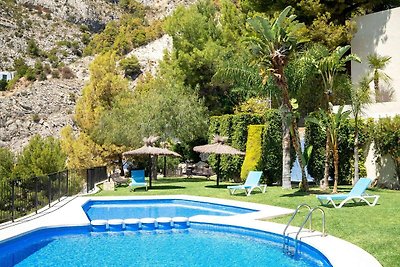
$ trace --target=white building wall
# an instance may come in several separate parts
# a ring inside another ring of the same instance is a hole
[[[14,78],[15,76],[15,72],[4,71],[0,71],[0,79],[4,79],[5,76],[6,79],[4,80],[8,81]]]
[[[383,56],[390,56],[391,59],[384,72],[392,78],[391,84],[394,90],[393,102],[400,102],[400,18],[400,7],[359,17],[356,19],[357,27],[357,32],[352,39],[351,44],[352,53],[357,54],[361,59],[363,63],[351,62],[352,78],[353,84],[357,83],[361,77],[369,71],[367,56],[374,53]],[[400,106],[397,106],[398,113],[400,113]],[[371,82],[371,88],[373,85]]]
[[[375,53],[381,56],[388,56],[392,57],[384,72],[391,77],[391,85],[394,91],[394,94],[391,102],[387,102],[371,104],[367,107],[363,116],[376,119],[384,117],[391,117],[400,114],[400,18],[400,7],[359,17],[356,20],[358,30],[351,42],[351,46],[352,52],[361,58],[362,63],[352,62],[351,64],[352,80],[353,84],[357,84],[361,77],[367,74],[370,70],[368,64],[367,56],[371,54]],[[374,178],[378,177],[380,182],[393,181],[396,174],[393,160],[389,156],[385,155],[379,159],[375,155],[375,150],[373,144],[370,147],[366,161],[367,177]],[[371,82],[371,93],[374,94],[373,85]],[[379,165],[375,162],[379,160]]]

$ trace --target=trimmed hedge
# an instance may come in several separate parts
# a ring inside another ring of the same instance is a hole
[[[354,176],[354,119],[349,119],[343,126],[339,133],[339,184],[351,184],[352,179]],[[305,146],[313,145],[313,149],[310,160],[307,167],[309,174],[314,178],[317,183],[323,178],[324,174],[325,152],[326,132],[318,126],[312,123],[306,122]],[[366,176],[365,157],[364,149],[368,148],[370,137],[368,127],[372,122],[363,120],[359,120],[359,165],[360,177]],[[331,154],[330,168],[329,175],[334,178],[333,159]]]
[[[261,160],[255,165],[254,169],[262,170],[264,174],[262,178],[264,183],[271,184],[277,182],[281,182],[282,166],[282,142],[281,117],[278,110],[273,109],[267,111],[264,116],[255,114],[244,113],[235,115],[211,116],[208,136],[210,143],[215,133],[228,138],[227,144],[228,144],[242,151],[252,154],[253,147],[245,146],[249,137],[248,130],[249,125],[257,125],[265,123],[261,136]],[[240,182],[248,176],[241,173],[242,166],[244,160],[242,156],[221,156],[220,173],[221,180],[225,180],[232,179],[236,182]],[[216,164],[216,159],[215,155],[210,155],[208,161],[211,167],[215,170]],[[246,165],[245,169],[250,170]],[[252,134],[250,132],[250,139]]]
[[[248,134],[246,148],[246,154],[241,170],[241,179],[244,180],[247,178],[249,171],[254,170],[258,170],[259,166],[261,162],[262,154],[262,136],[265,125],[250,125],[248,128]]]
[[[259,124],[263,122],[263,116],[257,114],[243,113],[232,115],[215,116],[211,117],[208,135],[209,142],[211,142],[214,135],[224,136],[228,138],[227,144],[244,152],[246,146],[248,130],[248,126],[252,124]],[[232,179],[237,182],[241,181],[240,176],[241,167],[244,159],[240,156],[221,155],[220,168],[220,181]],[[215,170],[216,168],[216,157],[213,153],[209,158],[208,161],[211,167]]]
[[[260,170],[263,170],[263,179],[265,183],[269,184],[276,183],[280,183],[282,179],[282,123],[281,116],[279,110],[273,109],[266,112],[265,117],[266,122],[262,137],[262,156],[261,161],[259,167]]]

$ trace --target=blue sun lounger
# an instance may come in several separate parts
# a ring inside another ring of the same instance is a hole
[[[237,190],[245,190],[247,196],[249,196],[251,193],[253,189],[258,188],[263,193],[265,193],[267,185],[263,185],[259,184],[260,179],[262,174],[262,171],[250,171],[246,180],[244,184],[243,185],[229,186],[227,187],[230,192],[231,196]]]
[[[322,205],[327,205],[332,204],[336,208],[340,208],[349,201],[351,200],[355,203],[360,202],[366,202],[370,206],[375,206],[380,196],[378,195],[369,195],[365,193],[366,190],[371,183],[371,179],[367,178],[361,178],[354,186],[351,191],[347,194],[341,194],[319,195],[316,196]],[[342,201],[336,205],[335,201]],[[368,199],[373,199],[373,202],[368,201]]]
[[[130,183],[131,191],[133,191],[137,188],[135,187],[145,187],[147,192],[147,183],[145,180],[145,174],[144,170],[132,170],[131,173],[132,182]]]

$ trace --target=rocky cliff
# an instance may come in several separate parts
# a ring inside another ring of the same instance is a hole
[[[50,76],[44,81],[29,82],[25,80],[20,81],[16,89],[11,92],[0,92],[0,146],[8,147],[15,152],[21,151],[35,133],[44,136],[59,136],[61,130],[64,126],[69,125],[76,129],[73,119],[73,114],[77,100],[81,94],[81,90],[89,78],[88,67],[93,57],[80,58],[66,48],[63,53],[63,61],[72,71],[76,76],[71,79],[55,79]],[[5,59],[0,61],[0,69],[12,66],[13,59],[22,56],[28,63],[33,64],[34,60],[22,52],[26,50],[26,40],[33,38],[37,41],[40,49],[48,50],[62,40],[80,40],[82,33],[76,23],[80,21],[89,22],[93,19],[104,24],[114,13],[107,13],[108,8],[118,1],[82,0],[60,0],[56,1],[38,0],[17,0],[19,7],[8,5],[0,11],[0,51]],[[134,54],[138,57],[143,72],[150,72],[154,75],[159,62],[162,58],[164,50],[172,49],[172,41],[170,37],[164,36],[142,47],[133,50],[129,55]],[[142,0],[141,2],[152,7],[150,15],[152,19],[163,17],[171,13],[178,4],[189,5],[195,0],[176,0],[172,1],[160,0]],[[23,20],[17,20],[20,15]],[[95,6],[102,6],[100,9]]]

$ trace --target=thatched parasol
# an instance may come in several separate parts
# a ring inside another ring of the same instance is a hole
[[[165,148],[161,148],[157,147],[154,146],[155,142],[160,138],[155,136],[151,136],[147,138],[142,139],[144,140],[145,145],[137,149],[125,152],[121,155],[125,156],[144,155],[149,155],[150,157],[155,156],[168,156],[181,157],[181,155],[175,152]],[[149,186],[151,189],[152,183],[152,173],[153,167],[151,163],[151,169],[149,178]]]
[[[245,153],[232,147],[228,145],[224,144],[226,142],[227,138],[216,135],[213,139],[212,144],[210,144],[199,146],[194,146],[193,150],[200,153],[215,154],[217,155],[217,186],[219,186],[220,160],[220,156],[221,154],[230,155],[245,155]]]

